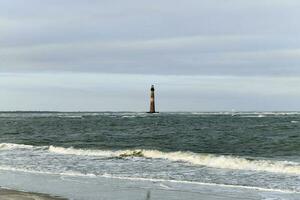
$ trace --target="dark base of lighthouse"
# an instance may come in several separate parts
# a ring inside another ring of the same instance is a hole
[[[158,113],[160,112],[146,112],[149,114],[153,114]]]

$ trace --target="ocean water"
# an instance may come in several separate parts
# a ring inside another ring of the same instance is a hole
[[[116,113],[112,112],[90,113],[11,113],[0,113],[0,170],[33,173],[67,175],[90,178],[100,177],[133,180],[162,180],[174,182],[218,185],[242,188],[252,188],[258,190],[300,194],[300,113],[295,112],[259,113],[170,113],[149,114],[141,113]]]

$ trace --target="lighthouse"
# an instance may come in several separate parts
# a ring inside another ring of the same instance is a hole
[[[154,85],[152,85],[151,88],[150,104],[150,111],[147,113],[156,113],[155,108],[155,92]]]

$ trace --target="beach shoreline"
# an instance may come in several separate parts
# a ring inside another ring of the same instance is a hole
[[[30,192],[19,191],[10,189],[2,188],[0,186],[0,199],[3,200],[40,200],[68,200],[65,198],[51,196],[47,194],[36,193]]]
[[[281,199],[294,200],[299,199],[300,195],[299,193],[262,190],[239,187],[228,187],[221,185],[203,184],[156,180],[136,179],[100,177],[62,175],[55,175],[39,173],[30,173],[6,170],[0,170],[0,185],[4,188],[10,189],[0,189],[0,200],[56,200],[73,199],[92,200],[109,199],[140,200],[151,199],[174,200],[186,199],[193,200],[199,199],[214,200],[243,200],[247,199],[251,200],[276,199]],[[22,191],[29,191],[27,192],[20,192]]]

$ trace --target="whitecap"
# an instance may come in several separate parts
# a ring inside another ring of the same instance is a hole
[[[53,153],[69,155],[87,156],[93,156],[110,157],[114,157],[118,155],[112,151],[95,150],[83,149],[76,149],[72,147],[67,148],[61,147],[49,146],[49,148],[48,150]]]
[[[83,149],[67,148],[50,146],[49,149],[50,152],[61,154],[65,154],[83,156],[90,156],[113,157],[125,157],[122,155],[126,155],[126,157],[135,157],[136,152],[142,152],[137,155],[147,158],[156,159],[164,159],[169,160],[175,162],[185,162],[194,165],[204,166],[208,167],[225,169],[242,170],[259,171],[263,171],[272,173],[295,174],[300,175],[300,164],[295,162],[282,161],[264,160],[250,160],[245,158],[232,156],[228,156],[208,154],[203,154],[188,152],[163,152],[156,150],[145,150],[141,149],[129,150],[112,151],[106,150],[95,150]]]
[[[0,143],[0,150],[5,150],[20,149],[33,149],[34,147],[35,146],[22,144],[6,143]]]
[[[300,175],[300,163],[296,162],[281,161],[269,160],[261,160],[249,159],[241,157],[233,156],[228,156],[209,154],[205,154],[189,152],[164,152],[156,150],[147,150],[141,149],[125,150],[113,151],[109,150],[79,149],[71,147],[68,148],[51,146],[47,147],[43,146],[35,146],[22,144],[4,143],[0,143],[0,150],[10,150],[21,149],[38,150],[47,151],[56,154],[68,155],[85,156],[111,157],[120,158],[125,158],[142,157],[152,159],[163,159],[168,160],[174,162],[184,162],[193,165],[205,166],[207,167],[225,169],[240,170],[259,171],[263,171],[272,173],[293,174]]]

